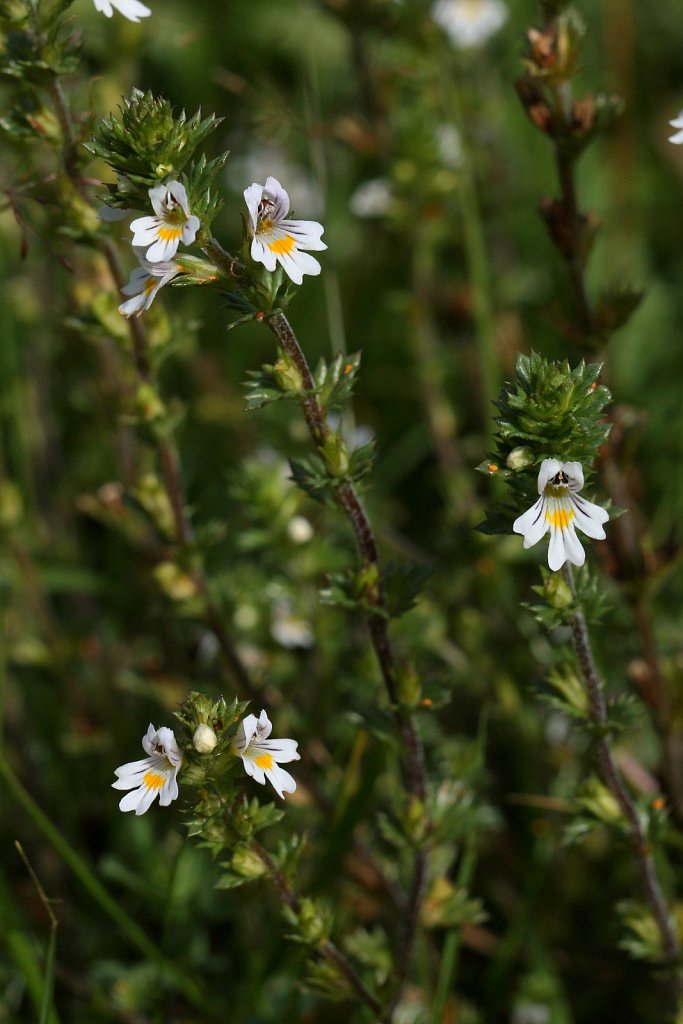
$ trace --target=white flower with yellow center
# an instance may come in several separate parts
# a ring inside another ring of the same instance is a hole
[[[320,239],[325,228],[316,221],[286,220],[290,205],[288,194],[274,177],[269,176],[264,186],[254,183],[243,192],[250,216],[251,256],[254,261],[262,263],[270,273],[274,271],[278,262],[295,284],[301,284],[304,274],[319,275],[321,270],[319,262],[303,250],[321,251],[328,248]]]
[[[185,246],[193,243],[200,225],[199,218],[190,214],[186,191],[183,185],[175,180],[149,189],[149,196],[155,213],[155,217],[147,216],[135,220],[130,224],[134,235],[132,246],[146,248],[146,259],[153,263],[171,260],[181,241]]]
[[[117,780],[111,787],[122,790],[133,790],[121,799],[118,807],[124,812],[134,810],[137,816],[147,811],[158,795],[160,806],[167,806],[178,797],[177,775],[182,762],[182,755],[177,745],[173,731],[169,728],[163,727],[158,730],[150,723],[146,734],[142,740],[143,749],[149,756],[144,759],[128,763],[116,769]]]
[[[557,571],[568,561],[576,566],[584,565],[585,553],[576,533],[576,527],[593,539],[605,539],[603,525],[609,518],[608,511],[578,495],[585,482],[581,465],[577,462],[561,462],[555,459],[547,459],[542,462],[538,477],[538,492],[540,497],[529,510],[515,520],[512,530],[524,537],[524,548],[532,548],[549,530],[550,540],[548,552],[548,562],[551,570]]]
[[[683,144],[683,111],[674,119],[668,123],[677,131],[673,135],[669,137],[669,142],[679,145]]]
[[[437,0],[432,9],[432,17],[445,32],[454,47],[464,49],[478,46],[485,42],[502,27],[508,16],[508,11],[502,0]]]
[[[97,11],[104,13],[106,17],[111,18],[113,14],[113,9],[118,10],[124,17],[133,22],[138,22],[140,19],[151,15],[152,11],[138,0],[94,0],[95,7]]]
[[[132,271],[128,283],[121,289],[124,295],[128,295],[133,297],[119,305],[118,310],[125,317],[139,316],[144,312],[149,309],[158,291],[180,273],[181,269],[175,261],[166,261],[155,263],[151,263],[142,256],[144,249],[137,252],[140,265]]]
[[[281,798],[287,793],[295,792],[297,782],[288,772],[281,768],[279,764],[301,759],[297,749],[298,743],[291,739],[272,740],[268,738],[272,730],[272,725],[265,710],[262,710],[259,718],[252,714],[247,716],[241,723],[237,733],[232,742],[232,750],[242,758],[245,770],[257,783],[264,784],[267,779]]]

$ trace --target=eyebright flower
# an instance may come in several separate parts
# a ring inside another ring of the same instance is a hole
[[[113,13],[113,8],[118,10],[122,15],[133,22],[138,22],[140,19],[151,15],[152,11],[138,0],[94,0],[95,7],[97,11],[104,13],[106,17],[111,18]]]
[[[457,48],[464,49],[474,47],[484,43],[501,28],[508,16],[507,7],[499,0],[437,0],[432,9],[432,17],[447,34],[452,45]]]
[[[149,195],[156,216],[138,218],[130,224],[134,233],[133,246],[146,248],[146,259],[151,262],[169,261],[175,254],[181,241],[185,246],[193,243],[200,225],[199,218],[190,214],[185,186],[176,181],[149,188]]]
[[[551,570],[558,571],[566,561],[578,566],[583,565],[585,558],[585,552],[576,534],[576,526],[589,537],[596,539],[605,539],[605,534],[602,524],[609,519],[608,511],[577,495],[585,483],[581,464],[577,462],[561,462],[555,459],[547,459],[542,462],[538,477],[538,492],[540,496],[533,506],[513,523],[513,531],[524,536],[524,548],[532,547],[550,530],[550,542],[548,552],[548,563]]]
[[[143,749],[149,756],[144,759],[126,764],[116,769],[117,781],[111,785],[114,789],[133,790],[122,798],[119,804],[120,810],[125,811],[135,810],[136,815],[141,815],[147,811],[158,795],[160,806],[167,806],[178,797],[177,775],[182,762],[182,755],[177,745],[173,731],[169,728],[163,727],[158,730],[150,723],[146,734],[142,740]]]
[[[683,110],[677,117],[668,123],[674,128],[677,129],[673,135],[669,137],[669,142],[679,145],[683,144]]]
[[[257,783],[264,784],[267,779],[281,798],[287,793],[295,792],[296,782],[288,772],[278,766],[301,758],[297,750],[298,743],[292,739],[268,740],[272,729],[272,725],[265,710],[262,710],[258,720],[254,714],[247,715],[241,723],[237,733],[232,742],[232,750],[242,758],[245,770]]]
[[[182,270],[174,260],[153,263],[142,257],[143,248],[136,253],[141,265],[132,271],[128,282],[122,289],[123,294],[133,296],[119,305],[118,310],[125,317],[139,316],[150,307],[159,289],[169,283]]]
[[[243,192],[250,216],[251,256],[254,261],[262,263],[269,272],[275,271],[278,261],[294,284],[302,284],[303,274],[318,275],[322,269],[319,262],[301,249],[319,251],[328,248],[321,240],[324,227],[316,221],[286,220],[290,205],[288,194],[274,177],[269,176],[264,186],[254,183]]]

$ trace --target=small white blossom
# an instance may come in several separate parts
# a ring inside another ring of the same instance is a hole
[[[181,270],[175,260],[151,263],[142,256],[144,249],[137,251],[140,266],[132,271],[128,282],[122,289],[123,294],[133,296],[119,305],[118,310],[125,317],[139,316],[150,307],[159,289],[169,283]]]
[[[577,527],[586,535],[595,539],[605,539],[603,525],[609,518],[608,511],[578,495],[585,482],[581,465],[577,462],[561,462],[555,459],[547,459],[542,462],[538,477],[538,492],[540,497],[529,510],[515,520],[512,530],[524,537],[524,548],[532,547],[550,530],[548,561],[551,570],[558,571],[566,561],[578,566],[583,565],[585,558],[585,552],[576,534]]]
[[[377,218],[382,217],[389,213],[393,199],[393,194],[391,184],[387,178],[374,178],[361,183],[352,194],[349,201],[350,210],[356,216],[363,219]]]
[[[175,254],[181,241],[185,246],[193,243],[200,225],[199,218],[190,214],[186,191],[183,185],[175,180],[166,184],[153,187],[148,190],[155,216],[147,216],[134,220],[131,224],[131,229],[134,233],[133,246],[146,248],[146,259],[153,263],[171,260]]]
[[[278,599],[272,607],[270,632],[276,642],[287,649],[310,648],[314,643],[315,637],[311,624],[305,619],[296,615],[293,611],[291,602],[286,599]]]
[[[150,723],[146,734],[142,740],[143,749],[149,756],[144,759],[128,763],[116,769],[117,780],[111,787],[122,790],[133,790],[121,799],[118,807],[124,812],[134,810],[137,816],[147,811],[158,795],[160,806],[167,806],[178,797],[177,775],[182,762],[182,755],[177,745],[173,731],[169,728],[163,727],[158,730]]]
[[[152,11],[138,0],[94,0],[95,7],[97,11],[104,13],[106,17],[111,18],[113,14],[113,9],[117,10],[125,17],[133,22],[138,22],[140,19],[151,15]]]
[[[432,9],[432,17],[446,33],[452,45],[457,48],[464,49],[475,47],[484,43],[503,26],[508,16],[508,11],[502,0],[437,0]]]
[[[287,531],[290,538],[295,544],[306,544],[314,537],[314,531],[312,525],[306,518],[300,515],[295,515],[290,520],[287,526]]]
[[[232,742],[232,748],[237,755],[241,757],[247,774],[260,784],[265,784],[266,778],[281,798],[287,793],[295,792],[296,782],[288,772],[281,768],[279,764],[301,759],[297,749],[298,743],[291,739],[269,740],[272,725],[265,710],[262,710],[258,720],[254,714],[246,716]]]
[[[286,220],[290,206],[288,194],[274,177],[269,176],[264,186],[254,183],[243,192],[250,216],[251,256],[254,261],[262,263],[269,272],[275,271],[278,262],[295,284],[302,284],[303,274],[320,275],[321,267],[318,261],[303,250],[319,251],[328,248],[321,238],[324,228],[316,221]]]
[[[673,135],[669,137],[669,142],[679,145],[683,144],[683,110],[677,117],[668,123],[677,131]]]
[[[448,123],[444,123],[437,126],[435,132],[438,153],[443,164],[450,169],[456,169],[462,166],[464,162],[464,155],[461,135],[456,127]]]

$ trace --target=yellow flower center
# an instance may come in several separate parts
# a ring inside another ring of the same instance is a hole
[[[289,235],[284,238],[267,243],[268,248],[277,256],[288,255],[291,253],[295,246],[295,239]]]
[[[147,787],[151,789],[158,789],[162,787],[165,781],[164,777],[150,770],[145,773],[144,782]]]
[[[273,766],[273,759],[272,755],[268,753],[261,754],[254,759],[254,763],[259,767],[265,770],[270,770]]]
[[[559,508],[554,511],[546,510],[546,520],[553,526],[562,530],[567,528],[569,524],[575,517],[574,511],[570,509]]]
[[[172,241],[180,237],[182,233],[183,227],[163,226],[158,227],[158,237],[165,242]],[[184,223],[184,216],[183,221]]]

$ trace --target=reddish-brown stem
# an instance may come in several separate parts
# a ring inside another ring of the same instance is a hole
[[[677,966],[680,956],[680,947],[657,875],[648,839],[643,828],[637,807],[625,784],[613,754],[609,737],[607,708],[603,689],[594,659],[586,619],[581,607],[578,603],[571,619],[572,641],[589,700],[590,717],[597,729],[596,753],[603,779],[616,799],[626,819],[644,893],[660,933],[665,959],[672,966]],[[567,563],[563,571],[566,581],[577,601],[577,596],[571,569]],[[676,982],[676,995],[680,997],[680,986]]]
[[[388,696],[395,711],[403,749],[407,786],[412,797],[424,802],[426,797],[426,776],[423,746],[412,715],[398,703],[396,664],[388,629],[387,612],[380,561],[373,531],[362,504],[351,481],[343,480],[336,489],[337,500],[353,530],[363,567],[375,570],[377,585],[368,588],[367,599],[374,607],[367,617],[368,628]],[[303,385],[301,404],[312,439],[318,448],[323,444],[328,432],[324,412],[315,393],[314,381],[306,359],[293,330],[283,313],[279,312],[266,320],[281,347],[297,368]],[[412,968],[419,915],[428,868],[428,852],[423,846],[416,853],[399,961],[397,990],[394,1006],[398,1000]],[[393,1007],[386,1018],[391,1021]]]
[[[319,955],[338,970],[358,999],[370,1009],[378,1020],[383,1019],[381,1004],[370,991],[347,958],[331,940],[327,939],[315,948]],[[287,881],[283,873],[268,852],[256,840],[252,840],[250,845],[252,850],[266,868],[269,877],[282,903],[297,915],[302,910],[299,898]]]
[[[240,696],[253,700],[260,698],[226,628],[220,611],[213,601],[205,573],[194,550],[193,555],[194,564],[189,573],[203,600],[206,620],[218,643],[223,659],[229,670]],[[164,488],[172,511],[176,543],[185,548],[193,548],[195,540],[193,527],[187,509],[179,455],[173,439],[156,435],[155,446]],[[77,140],[69,107],[60,82],[56,79],[49,91],[62,133],[64,166],[67,176],[78,193],[85,197],[83,182],[79,177]],[[156,382],[149,354],[149,347],[144,323],[138,318],[132,317],[127,320],[132,345],[134,366],[140,383],[154,386]],[[113,284],[119,292],[125,284],[115,245],[108,238],[98,238],[99,247],[106,261]],[[232,260],[231,272],[235,272],[238,261]]]

